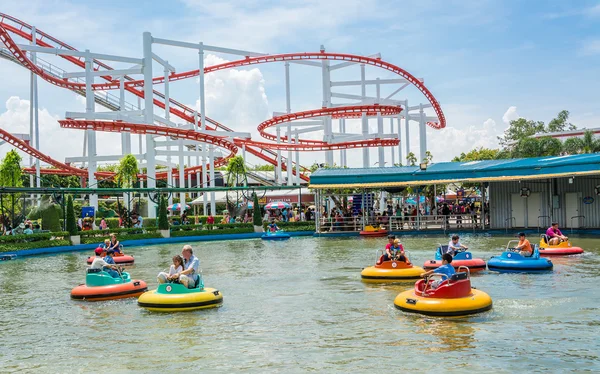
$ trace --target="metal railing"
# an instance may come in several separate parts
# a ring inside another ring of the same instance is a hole
[[[511,229],[515,227],[513,226],[516,226],[516,218],[514,217],[510,217],[506,219],[505,218],[504,224],[505,222],[505,227],[507,234],[509,228],[507,222],[509,222],[509,220],[511,225],[510,227]]]
[[[542,227],[541,223],[541,219],[544,218],[548,218],[546,219],[550,220],[550,216],[546,215],[540,215],[542,216],[538,216],[538,233],[540,232],[540,228]]]
[[[581,228],[585,228],[585,216],[583,215],[578,215],[570,218],[571,227],[571,233],[573,233],[573,228],[574,230],[573,223],[573,219],[577,218],[578,219],[583,219],[583,225],[581,221],[578,222],[578,229]]]

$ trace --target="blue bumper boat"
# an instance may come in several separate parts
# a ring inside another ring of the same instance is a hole
[[[273,240],[277,241],[286,240],[290,239],[290,235],[283,232],[284,231],[278,230],[280,231],[272,232],[267,232],[261,236],[262,241],[263,240]]]
[[[510,241],[507,246],[507,248],[501,255],[491,257],[487,264],[489,270],[500,272],[525,273],[534,273],[550,271],[553,269],[553,263],[549,260],[540,256],[539,250],[535,247],[532,256],[526,257],[520,254],[519,251],[510,246],[514,241]]]

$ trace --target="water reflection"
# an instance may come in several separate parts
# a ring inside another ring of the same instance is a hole
[[[428,352],[435,353],[442,352],[459,351],[474,348],[476,342],[475,335],[478,329],[468,322],[468,317],[453,318],[426,318],[414,316],[416,318],[421,318],[424,320],[412,321],[417,323],[413,324],[415,334],[424,335],[430,337],[429,343],[420,348]]]

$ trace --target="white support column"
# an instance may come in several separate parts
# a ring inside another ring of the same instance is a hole
[[[163,71],[165,84],[164,90],[165,104],[165,118],[168,122],[170,119],[170,86],[168,78],[169,72],[168,68],[165,66]],[[173,179],[171,163],[172,159],[170,154],[171,148],[169,144],[171,140],[169,137],[166,137],[167,142],[167,151],[169,152],[167,155],[167,188],[171,184]],[[168,206],[171,206],[173,203],[173,194],[168,194]]]
[[[242,145],[242,156],[244,160],[244,163],[247,165],[246,159],[246,147],[245,143],[243,144]],[[247,185],[247,179],[248,178],[244,179],[244,187],[248,186]],[[246,169],[247,167],[246,165]]]
[[[409,113],[408,100],[406,100],[405,103],[405,114],[404,112],[405,118],[405,127],[406,135],[405,139],[406,149],[406,154],[403,163],[407,163],[406,159],[407,158],[410,152],[410,146],[409,125],[409,117],[410,117]]]
[[[347,166],[347,162],[346,158],[347,152],[346,154],[346,149],[341,149],[340,152],[340,165],[342,168]],[[345,122],[345,118],[340,118],[339,121],[339,132],[343,134],[346,132]]]
[[[420,134],[419,132],[420,148],[420,158],[419,162],[423,162],[424,159],[425,161],[427,148],[426,139],[426,125],[425,116],[423,108],[423,104],[420,104],[420,111],[419,128]]]
[[[214,153],[215,147],[213,144],[209,144],[209,152],[210,174],[210,187],[215,187],[215,178]],[[211,198],[211,215],[215,216],[216,214],[216,209],[215,192],[211,190],[210,194]]]
[[[296,166],[296,183],[299,187],[301,185],[300,170],[300,153],[298,150],[295,152],[296,156],[296,160],[295,158]],[[295,136],[295,143],[298,144],[299,144],[299,136],[297,133]]]
[[[29,119],[30,127],[29,132],[30,140],[31,144],[35,144],[34,141],[34,104],[34,80],[36,79],[36,75],[32,72],[30,74],[30,98]],[[36,38],[35,27],[32,27],[32,40],[31,44],[35,46]],[[31,154],[29,158],[30,162],[30,167],[36,167],[36,164],[32,155]],[[29,186],[34,188],[34,177],[31,173],[29,177],[30,181]],[[32,61],[35,61],[35,54],[36,53],[32,52]],[[34,197],[38,195],[31,195],[30,197],[33,202]],[[39,207],[39,199],[37,199],[37,204]],[[36,172],[37,175],[37,169]]]
[[[131,134],[128,132],[121,132],[121,147],[123,155],[132,154],[131,147]],[[125,105],[124,81],[124,76],[121,75],[119,85],[119,107],[120,111],[124,111]]]
[[[395,164],[395,148],[393,147],[391,147],[391,166],[393,167]],[[393,134],[394,132],[394,119],[392,118],[390,118],[390,134]]]
[[[327,60],[322,60],[322,77],[323,99],[322,107],[327,108],[331,107],[331,83],[330,62]],[[327,116],[323,119],[325,140],[328,144],[333,140],[332,121],[331,116]],[[334,165],[333,150],[329,150],[325,152],[325,163],[330,166]],[[323,52],[325,52],[325,47],[322,45],[320,49]]]
[[[199,131],[199,116],[198,111],[194,111],[194,127],[195,131]],[[200,156],[199,147],[198,143],[196,143],[195,148],[196,157],[195,164],[196,166],[200,166]],[[196,187],[197,189],[200,185],[201,176],[201,172],[197,171],[196,174]],[[197,193],[192,195],[195,199],[199,196]],[[192,187],[191,184],[190,187]]]
[[[140,134],[138,136],[138,145],[139,151],[138,153],[142,155],[144,154],[143,149],[143,136],[144,135]],[[137,109],[140,110],[141,110],[141,99],[139,96],[137,99]]]
[[[384,133],[383,118],[379,112],[377,115],[377,126],[378,136],[381,138]],[[378,149],[378,161],[379,167],[385,167],[385,148],[381,146]],[[380,82],[379,84],[380,79],[378,76],[376,79],[377,83],[376,84],[376,93],[377,103],[380,104]],[[382,196],[384,195],[382,192]],[[382,199],[383,202],[383,196]]]
[[[276,172],[275,181],[277,185],[281,185],[282,183],[282,174],[281,165],[282,161],[281,156],[281,151],[279,148],[277,151],[277,161]],[[280,127],[276,127],[276,141],[278,145],[281,144],[281,132]]]
[[[290,147],[288,150],[286,170],[287,168],[287,185],[293,185],[293,175],[292,171],[293,167],[292,162],[292,152],[291,148],[292,140],[291,127],[291,123],[288,123],[287,130],[287,134],[286,134]],[[286,111],[288,114],[291,113],[291,107],[290,84],[290,79],[289,62],[285,62],[285,73],[286,95]]]
[[[365,65],[361,63],[361,92],[362,100],[365,100],[366,94],[365,73]],[[363,168],[369,168],[370,166],[369,148],[367,147],[362,148],[363,156]],[[367,136],[369,131],[368,126],[368,121],[367,117],[364,112],[361,116],[362,132],[363,136]]]
[[[33,83],[33,103],[34,125],[34,144],[35,148],[39,151],[40,150],[39,121],[39,111],[38,92],[37,75],[34,74]],[[40,159],[35,159],[36,181],[36,187],[41,187]],[[35,27],[32,27],[32,43],[34,46],[37,42],[36,30]],[[36,53],[32,53],[32,62],[35,64],[37,61]],[[41,200],[41,195],[37,193],[37,206],[40,206]]]
[[[178,141],[178,164],[179,184],[179,188],[185,188],[185,173],[184,150],[183,139],[179,138]],[[179,192],[179,198],[181,206],[185,206],[186,201],[185,192]]]
[[[150,32],[143,32],[143,51],[144,99],[144,123],[151,125],[154,123],[153,85],[152,65],[153,61],[152,54],[152,37]],[[155,151],[154,140],[152,135],[146,135],[146,154],[147,176],[147,188],[156,188]],[[148,198],[148,218],[156,218],[156,203]]]
[[[205,115],[205,83],[204,60],[203,43],[200,41],[198,54],[199,56],[199,90],[200,112],[200,120],[201,130],[206,130]],[[206,143],[202,143],[202,181],[201,186],[204,187],[206,186],[207,175],[206,164]],[[203,191],[203,215],[207,216],[208,210],[207,211],[208,198],[207,193]]]
[[[86,50],[85,65],[85,70],[86,76],[85,80],[86,88],[86,107],[87,119],[93,119],[94,107],[95,104],[94,99],[94,93],[92,89],[92,85],[94,81],[92,74],[93,68],[93,62],[89,50]],[[95,174],[97,165],[96,158],[97,154],[96,147],[96,138],[94,130],[86,130],[88,147],[88,188],[97,188],[97,183],[95,178]],[[90,206],[94,207],[97,212],[98,209],[98,196],[95,194],[89,194],[89,202]]]
[[[397,118],[398,132],[398,138],[399,142],[398,147],[398,163],[402,166],[405,162],[403,158],[402,151],[402,134],[401,121],[402,113],[403,112],[399,113]]]

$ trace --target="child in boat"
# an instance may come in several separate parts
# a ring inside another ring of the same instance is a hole
[[[116,234],[112,233],[114,234],[110,234],[110,238],[109,247],[106,249],[111,249],[116,252],[114,253],[121,254],[120,243],[117,239],[116,236]]]
[[[114,255],[114,251],[110,251],[102,250],[101,248],[99,252],[96,248],[96,254],[100,253],[100,256],[105,253],[107,254],[104,258],[97,256],[93,261],[91,265],[91,269],[102,269],[108,273],[114,278],[117,278],[121,275],[116,271],[117,267],[114,262],[112,258]],[[108,262],[112,260],[112,263]],[[108,253],[110,252],[110,256]]]
[[[166,282],[171,280],[174,275],[179,273],[183,271],[183,259],[181,255],[176,255],[172,258],[173,264],[170,266],[169,273],[164,272],[160,272],[157,277],[159,283],[166,283]]]
[[[518,234],[519,239],[519,243],[514,249],[519,251],[519,253],[525,257],[529,257],[533,255],[533,248],[530,242],[526,238],[526,236],[524,232],[522,232]]]
[[[467,250],[468,248],[460,243],[459,240],[459,236],[457,235],[453,235],[448,245],[448,253],[450,253],[453,257],[457,253],[462,249]]]
[[[274,232],[279,231],[279,227],[276,224],[274,220],[272,220],[270,224],[269,223],[268,228],[271,233],[276,233]]]
[[[394,253],[394,256],[395,260],[404,262],[408,262],[408,259],[404,251],[404,248],[399,239],[395,239],[392,248],[391,248]]]
[[[106,250],[110,249],[110,239],[105,239],[104,242],[104,246],[100,248],[102,248]]]
[[[394,258],[394,254],[392,250],[392,248],[396,239],[395,235],[388,235],[388,243],[385,248],[385,252],[384,254],[383,261],[388,261]]]
[[[451,263],[453,259],[452,255],[448,253],[444,253],[442,256],[442,266],[430,271],[421,274],[421,277],[425,277],[430,275],[434,273],[442,275],[442,279],[437,281],[432,282],[431,287],[432,289],[436,289],[442,282],[450,278],[454,273],[455,275],[455,270]]]

